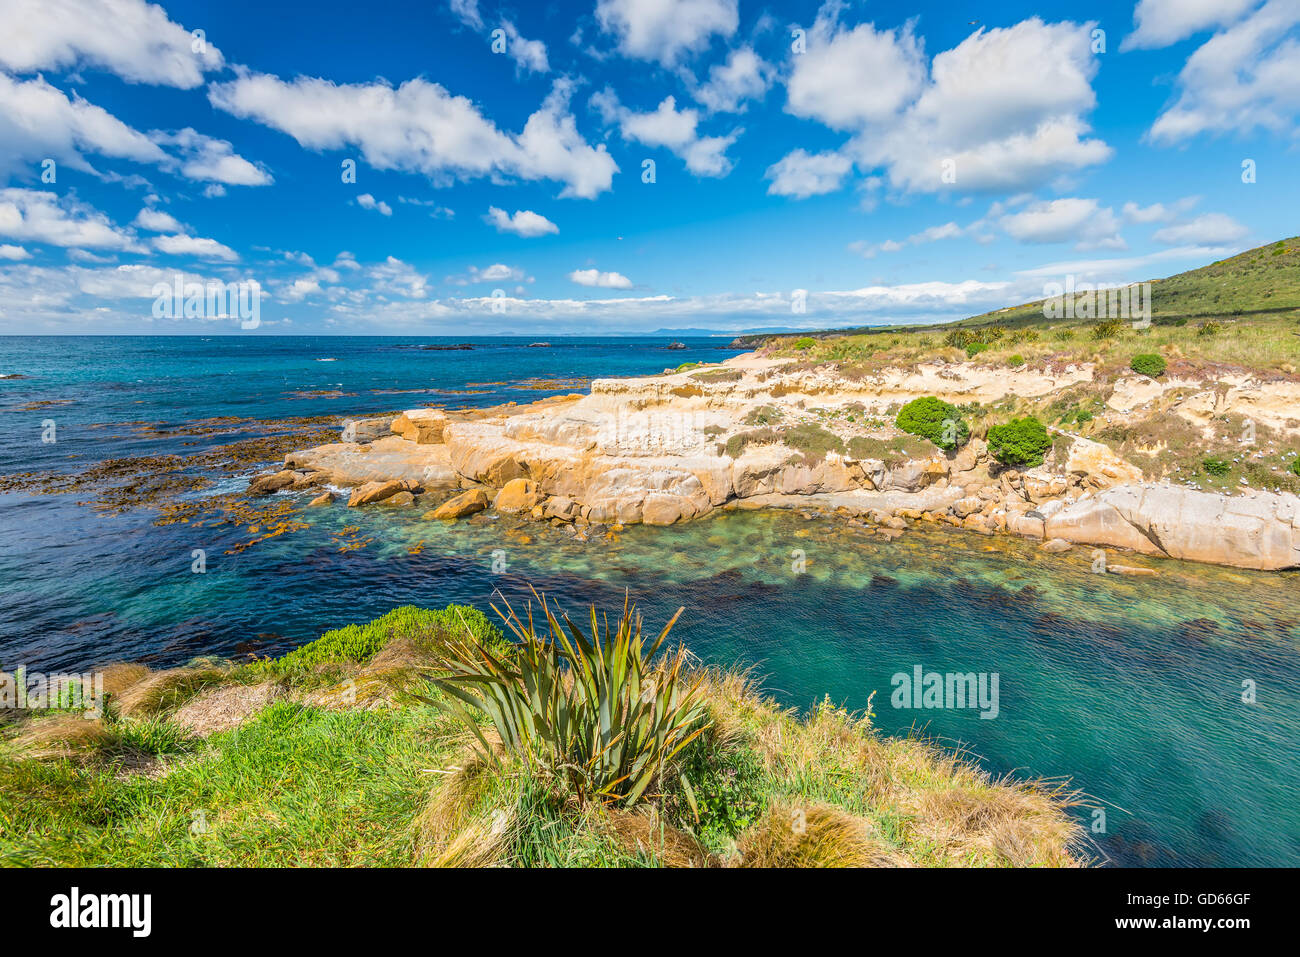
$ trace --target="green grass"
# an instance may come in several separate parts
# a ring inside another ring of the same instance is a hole
[[[1072,865],[1083,861],[1081,829],[1069,813],[1076,797],[1061,788],[995,780],[953,753],[922,740],[885,738],[871,727],[871,714],[851,714],[824,701],[803,718],[780,708],[741,675],[695,671],[706,713],[702,734],[681,751],[681,774],[665,775],[632,805],[580,800],[562,775],[541,774],[520,759],[485,762],[471,751],[471,736],[456,719],[409,696],[397,695],[384,707],[318,707],[283,698],[262,708],[237,728],[197,739],[166,714],[92,722],[69,714],[11,721],[0,741],[0,864],[48,866],[409,866],[424,863],[529,866],[837,866],[841,865],[1008,866]],[[83,732],[80,754],[38,758],[22,750],[25,731],[61,722]],[[223,681],[240,681],[240,669],[226,668]],[[139,757],[162,757],[162,763],[132,764]]]
[[[1044,362],[1095,361],[1108,370],[1126,369],[1135,351],[1160,355],[1184,372],[1223,366],[1291,374],[1300,368],[1300,238],[1291,238],[1168,278],[1152,280],[1152,327],[1137,330],[1129,321],[1048,320],[1041,300],[1015,305],[953,323],[923,327],[893,326],[818,333],[811,348],[794,349],[795,337],[762,337],[770,351],[812,362],[837,362],[863,375],[941,358],[951,361],[965,358],[989,364],[1004,364],[1014,355],[1021,355],[1029,368]]]
[[[398,607],[382,617],[363,625],[350,625],[324,633],[321,637],[283,656],[275,665],[281,670],[312,667],[320,664],[363,663],[368,661],[391,641],[397,638],[419,638],[433,636],[450,631],[458,633],[467,625],[476,638],[489,643],[502,640],[501,632],[478,610],[468,606],[451,605],[436,611],[410,606]]]
[[[420,769],[434,767],[449,751],[450,729],[422,708],[388,712],[326,711],[277,702],[240,729],[211,737],[199,753],[160,779],[141,776],[122,778],[109,768],[8,758],[0,763],[0,863],[45,866],[337,866],[410,864],[412,843],[410,827],[432,782]]]

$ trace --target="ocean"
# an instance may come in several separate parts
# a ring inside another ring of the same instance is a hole
[[[555,338],[548,348],[529,348],[530,340],[248,336],[220,337],[0,337],[0,377],[0,404],[0,668],[77,672],[117,659],[176,666],[197,656],[275,655],[346,623],[367,621],[400,604],[526,602],[530,583],[574,613],[592,603],[613,610],[628,591],[653,626],[685,606],[676,634],[708,664],[747,667],[783,705],[803,709],[823,699],[874,712],[876,726],[890,734],[921,734],[965,751],[994,774],[1068,781],[1089,800],[1080,810],[1099,860],[1121,865],[1276,866],[1300,864],[1300,602],[1296,576],[1166,562],[1155,580],[1092,575],[1086,548],[1050,556],[1021,540],[919,528],[890,544],[833,516],[797,512],[722,512],[679,528],[629,528],[614,541],[582,543],[547,525],[511,532],[491,520],[451,525],[423,521],[420,509],[288,509],[306,496],[281,496],[283,533],[261,541],[271,524],[195,521],[209,499],[234,494],[279,458],[232,445],[266,433],[332,428],[343,418],[427,405],[484,406],[584,390],[591,377],[645,375],[688,361],[718,361],[736,353],[724,339],[684,338],[686,349],[670,351],[667,338]],[[918,707],[894,688],[915,670],[997,677],[997,709]],[[142,465],[156,479],[132,484]],[[463,342],[471,349],[429,349]]]

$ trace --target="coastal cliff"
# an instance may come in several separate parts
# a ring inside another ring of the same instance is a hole
[[[1046,404],[1081,391],[1093,393],[1105,422],[1122,427],[1168,395],[1171,415],[1192,430],[1230,413],[1249,414],[1259,427],[1288,434],[1300,401],[1300,384],[1283,382],[1263,391],[1248,375],[1216,388],[1199,381],[1126,376],[1100,383],[1093,363],[1079,362],[1008,369],[942,359],[857,375],[832,365],[749,352],[723,363],[640,378],[594,380],[589,394],[548,398],[534,404],[455,413],[430,408],[346,423],[341,441],[288,454],[283,471],[253,479],[255,493],[329,486],[353,489],[349,504],[436,505],[427,517],[453,519],[494,505],[521,520],[573,523],[585,530],[637,523],[665,526],[696,519],[722,508],[813,507],[872,523],[889,536],[916,522],[943,524],[982,534],[1005,532],[1041,539],[1055,549],[1075,544],[1254,569],[1277,570],[1300,567],[1300,499],[1290,491],[1253,488],[1230,494],[1175,481],[1176,474],[1154,476],[1106,444],[1067,428],[1053,428],[1051,449],[1036,468],[1008,468],[993,457],[980,427],[965,445],[945,451],[894,426],[894,412],[909,401],[928,395],[966,409],[996,408],[999,403]]]

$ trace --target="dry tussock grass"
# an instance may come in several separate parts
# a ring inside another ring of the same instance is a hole
[[[176,710],[171,717],[176,724],[203,737],[238,726],[284,694],[284,690],[277,682],[262,682],[254,685],[236,684],[223,685],[203,691]]]
[[[867,714],[854,714],[824,704],[803,720],[759,694],[750,674],[709,672],[705,682],[716,727],[734,742],[743,742],[757,754],[767,774],[777,781],[820,782],[847,797],[846,805],[871,808],[876,816],[900,820],[905,847],[924,848],[941,863],[1023,866],[1078,866],[1087,863],[1086,835],[1068,809],[1083,804],[1080,795],[1059,782],[994,779],[966,754],[949,750],[920,737],[890,738],[876,733]],[[781,804],[747,837],[759,860],[799,859],[817,845],[792,845],[788,819],[782,819]],[[865,857],[893,867],[908,860],[878,834],[858,835]],[[827,842],[831,860],[840,860],[839,843]],[[872,826],[868,820],[831,807],[862,825]],[[848,825],[840,821],[826,833],[843,834]]]
[[[500,769],[467,743],[461,763],[441,773],[424,807],[413,823],[416,864],[431,867],[483,867],[502,864],[511,844],[512,831],[516,824],[514,806],[492,807],[491,796],[498,789]],[[500,757],[500,742],[493,731],[484,728],[485,737]]]
[[[77,759],[93,753],[112,739],[103,721],[69,713],[28,721],[12,739],[12,746],[24,757],[40,760],[61,759]]]
[[[226,671],[220,668],[201,665],[153,672],[129,685],[115,697],[114,703],[118,712],[124,716],[139,717],[157,715],[180,706],[202,690],[222,680],[226,675]]]
[[[619,847],[630,854],[640,854],[653,858],[664,867],[705,867],[710,865],[710,858],[692,836],[664,822],[654,805],[631,809],[608,808],[601,814],[601,827],[609,838]]]
[[[738,843],[740,855],[739,866],[750,868],[786,868],[809,867],[834,868],[863,867],[910,867],[910,861],[895,850],[878,832],[873,822],[831,805],[820,803],[803,804],[787,799],[771,802],[764,817],[744,832]]]

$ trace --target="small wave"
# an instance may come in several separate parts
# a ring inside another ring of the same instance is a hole
[[[338,360],[332,357],[325,357],[323,358],[318,358],[314,361],[323,362],[333,362]]]

